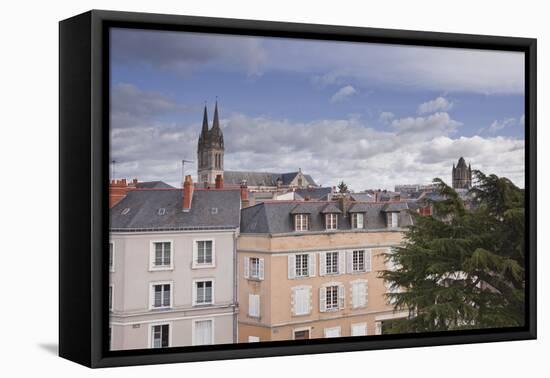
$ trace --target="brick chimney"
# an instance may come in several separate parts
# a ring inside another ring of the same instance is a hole
[[[223,178],[221,174],[217,174],[215,180],[215,188],[218,189],[223,189],[223,187],[224,183]]]
[[[191,207],[192,200],[194,187],[192,179],[190,175],[186,175],[188,176],[185,176],[183,192],[183,211],[189,211]]]
[[[135,183],[128,184],[125,178],[120,180],[111,180],[109,184],[109,208],[113,207],[119,202],[126,197],[127,193],[135,188],[137,181],[135,178]]]
[[[250,206],[250,202],[248,196],[248,189],[246,180],[244,180],[241,182],[240,189],[241,207],[244,208],[248,207]]]

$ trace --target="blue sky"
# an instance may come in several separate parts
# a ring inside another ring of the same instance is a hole
[[[477,169],[510,177],[518,186],[523,186],[524,144],[524,108],[523,57],[522,53],[249,37],[212,35],[186,33],[115,29],[111,36],[112,156],[117,162],[117,176],[146,180],[161,179],[177,185],[181,174],[177,163],[183,159],[196,160],[196,142],[202,118],[202,109],[207,102],[211,121],[214,101],[218,99],[226,145],[225,170],[263,170],[287,172],[300,168],[324,185],[335,185],[340,179],[348,182],[353,189],[382,188],[392,189],[395,184],[428,182],[435,176],[450,181],[450,166],[462,155]],[[187,169],[189,173],[197,173],[192,163]]]

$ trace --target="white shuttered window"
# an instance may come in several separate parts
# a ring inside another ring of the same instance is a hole
[[[292,313],[297,316],[302,315],[308,315],[311,311],[311,286],[300,286],[292,289],[292,296],[291,300],[292,304]]]
[[[249,308],[248,315],[251,317],[260,317],[260,296],[256,294],[249,294]]]
[[[368,300],[368,280],[357,280],[351,282],[351,290],[352,304],[352,308],[359,308],[367,306]]]

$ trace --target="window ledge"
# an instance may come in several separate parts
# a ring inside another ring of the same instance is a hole
[[[170,271],[174,269],[173,266],[169,266],[165,267],[150,267],[149,270],[150,272],[159,271]]]
[[[213,264],[194,264],[196,265],[192,265],[192,269],[211,269],[217,267]]]

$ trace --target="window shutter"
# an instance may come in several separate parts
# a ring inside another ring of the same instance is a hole
[[[322,276],[326,275],[326,253],[322,252],[320,253],[319,254],[319,266],[320,264],[319,271],[319,275]]]
[[[362,285],[362,291],[361,295],[363,302],[363,306],[367,306],[368,304],[368,281],[365,281]]]
[[[311,287],[307,287],[307,292],[305,298],[306,311],[308,314],[311,313],[312,306],[312,302]]]
[[[353,251],[348,251],[346,252],[347,258],[347,272],[349,273],[353,272]]]
[[[339,251],[338,254],[339,261],[338,262],[338,270],[339,274],[345,274],[346,272],[346,252],[344,251]]]
[[[297,290],[296,288],[292,288],[291,297],[291,311],[292,315],[296,315],[297,311],[297,303],[296,305],[297,299]]]
[[[255,294],[249,294],[249,316],[254,317],[259,317],[260,313],[260,296]]]
[[[193,259],[192,266],[195,266],[198,260],[198,245],[197,247],[198,242],[197,241],[193,241]]]
[[[326,289],[325,287],[321,287],[320,290],[319,311],[322,312],[326,312]]]
[[[244,258],[244,276],[247,280],[249,277],[249,259],[246,255]]]
[[[352,292],[351,298],[352,300],[352,308],[358,308],[359,306],[359,286],[358,282],[354,282],[353,281],[351,290]]]
[[[316,255],[314,253],[310,253],[309,255],[308,253],[308,274],[310,277],[314,277],[316,273],[315,259]]]
[[[294,279],[295,277],[296,269],[296,265],[295,261],[296,259],[295,255],[291,254],[292,255],[288,255],[288,278],[290,279]]]
[[[259,278],[260,280],[264,280],[264,260],[265,259],[261,258],[259,260]]]
[[[342,309],[345,307],[345,290],[344,285],[340,284],[338,288],[338,292],[339,308]]]
[[[368,249],[366,250],[365,251],[365,270],[366,272],[370,272],[372,269],[372,264],[371,251],[372,250]]]

